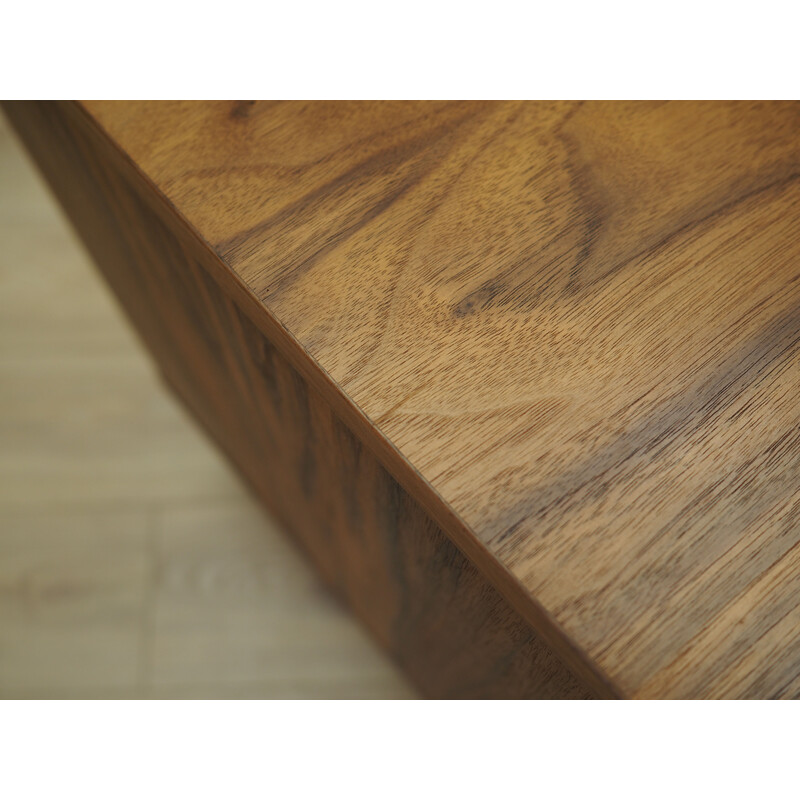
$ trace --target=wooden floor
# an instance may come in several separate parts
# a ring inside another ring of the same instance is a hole
[[[415,697],[413,689],[348,614],[323,588],[290,542],[247,493],[231,469],[160,383],[146,356],[5,122],[0,116],[0,697],[162,697],[166,698]]]

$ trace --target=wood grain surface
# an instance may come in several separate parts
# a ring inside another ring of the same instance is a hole
[[[151,189],[218,259],[207,266],[276,345],[459,548],[574,671],[598,693],[635,697],[791,697],[800,695],[800,187],[800,105],[793,103],[91,103],[81,108],[150,183]]]
[[[575,679],[534,631],[505,601],[322,398],[213,279],[205,265],[213,257],[164,209],[153,203],[153,193],[140,177],[119,161],[114,150],[73,106],[45,104],[10,107],[11,115],[114,290],[157,359],[166,379],[229,455],[278,519],[297,537],[328,584],[334,588],[425,693],[434,697],[590,697],[593,693]]]

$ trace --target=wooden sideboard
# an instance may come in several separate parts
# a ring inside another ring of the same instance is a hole
[[[800,697],[800,103],[601,103],[247,102],[162,102],[6,103],[5,110],[168,381],[339,594],[427,695],[437,697]]]

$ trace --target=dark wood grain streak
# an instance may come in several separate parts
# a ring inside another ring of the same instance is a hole
[[[415,500],[230,297],[206,267],[210,253],[156,204],[146,184],[121,166],[113,149],[72,105],[11,105],[9,113],[136,327],[155,356],[167,380],[215,438],[275,515],[293,532],[328,583],[342,596],[427,695],[438,697],[591,697],[594,693],[577,681],[543,641],[457,548]]]

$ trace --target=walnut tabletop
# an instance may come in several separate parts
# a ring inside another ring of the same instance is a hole
[[[688,697],[800,697],[800,105],[795,103],[100,102],[6,105],[8,113],[171,383],[355,611],[429,696]]]

